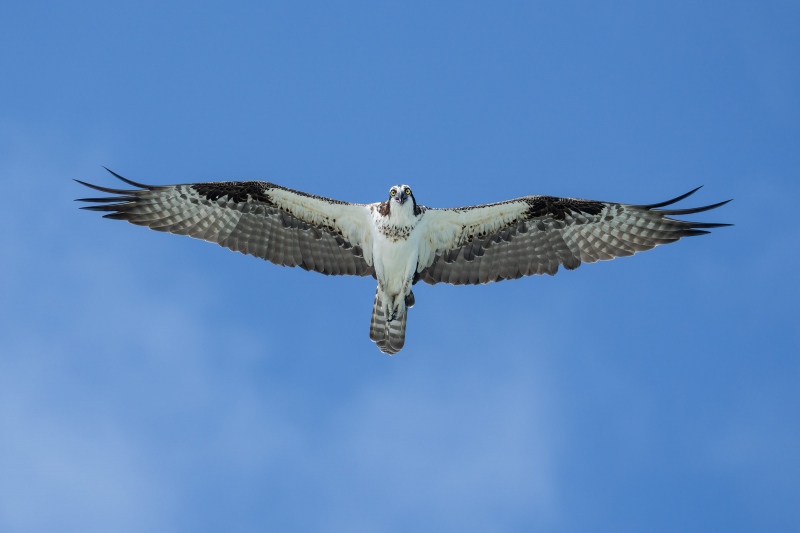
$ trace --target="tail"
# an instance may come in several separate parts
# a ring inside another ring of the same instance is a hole
[[[380,296],[380,292],[376,291],[370,327],[370,339],[375,342],[380,350],[385,353],[392,355],[400,351],[404,345],[408,306],[393,320],[390,323],[385,320],[383,303]]]

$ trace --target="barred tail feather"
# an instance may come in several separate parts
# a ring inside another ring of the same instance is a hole
[[[383,303],[380,296],[380,293],[376,291],[370,327],[370,339],[377,344],[378,348],[383,352],[392,355],[400,351],[404,345],[405,337],[407,314],[407,309],[404,309],[395,320],[388,322],[385,320]]]

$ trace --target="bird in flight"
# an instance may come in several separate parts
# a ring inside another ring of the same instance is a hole
[[[693,222],[669,218],[712,210],[730,201],[688,209],[661,209],[694,194],[699,188],[662,203],[639,205],[546,196],[528,196],[496,203],[456,208],[428,208],[418,204],[409,185],[392,186],[385,201],[368,204],[350,203],[308,194],[263,181],[213,182],[173,185],[144,185],[127,179],[109,170],[114,176],[136,189],[112,189],[75,180],[83,185],[114,196],[79,199],[93,204],[82,209],[105,212],[105,218],[124,220],[153,229],[201,239],[284,266],[298,267],[328,275],[372,276],[378,281],[370,326],[370,337],[385,354],[396,354],[404,345],[408,309],[416,302],[412,288],[415,283],[482,284],[537,274],[555,274],[561,265],[570,271],[585,263],[625,256],[730,224]]]

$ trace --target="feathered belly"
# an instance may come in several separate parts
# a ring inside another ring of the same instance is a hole
[[[386,294],[391,295],[399,294],[403,289],[406,278],[414,273],[417,264],[418,248],[411,238],[393,241],[381,237],[376,244],[373,251],[376,270],[376,274]]]

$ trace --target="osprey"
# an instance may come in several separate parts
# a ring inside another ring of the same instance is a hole
[[[537,274],[555,274],[561,265],[570,271],[585,263],[627,256],[687,237],[709,233],[707,229],[730,225],[677,220],[669,217],[712,210],[730,201],[689,209],[659,209],[685,199],[699,188],[662,203],[638,205],[545,196],[527,196],[502,202],[459,208],[435,209],[418,205],[409,185],[391,186],[386,201],[370,204],[357,204],[316,196],[262,181],[214,182],[158,186],[135,183],[109,170],[114,176],[137,189],[126,190],[103,187],[79,181],[83,185],[114,196],[78,200],[102,204],[82,208],[106,213],[105,218],[124,220],[156,230],[198,238],[284,266],[296,266],[328,275],[372,276],[377,282],[369,335],[383,353],[396,354],[404,345],[408,309],[414,305],[412,286],[420,280],[427,283],[482,284]]]

